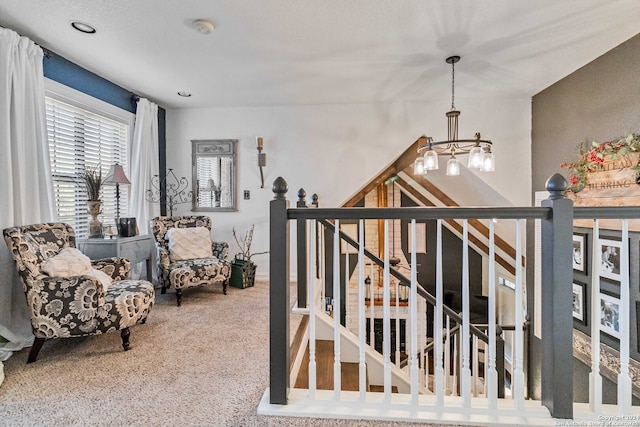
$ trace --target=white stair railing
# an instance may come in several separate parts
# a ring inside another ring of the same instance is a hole
[[[340,349],[341,341],[340,320],[341,315],[340,270],[340,237],[338,232],[339,228],[339,220],[335,220],[335,227],[333,253],[333,298],[334,344],[334,399],[341,400],[341,362]]]
[[[513,393],[514,405],[517,410],[523,410],[524,406],[524,394],[525,388],[524,379],[525,379],[523,367],[524,342],[523,327],[524,320],[523,315],[524,311],[523,300],[524,300],[521,262],[522,258],[522,232],[521,221],[519,218],[516,222],[516,282],[515,301],[514,305],[515,309],[515,352],[513,372]]]
[[[309,382],[308,386],[310,399],[315,399],[317,383],[316,376],[317,372],[316,365],[316,318],[317,300],[315,299],[316,291],[315,287],[316,281],[315,261],[316,257],[315,251],[316,247],[317,229],[315,220],[310,220],[310,228],[308,250],[308,293],[310,302],[309,305],[309,341],[308,345],[309,351],[309,357],[308,374]]]
[[[358,325],[359,351],[359,382],[360,400],[366,400],[367,382],[366,358],[365,353],[366,337],[365,324],[365,308],[364,269],[365,265],[364,258],[364,249],[365,245],[364,236],[364,220],[359,219],[359,230],[358,241],[359,245],[358,254]],[[370,299],[370,305],[373,306],[373,301]],[[370,322],[373,323],[373,317]]]

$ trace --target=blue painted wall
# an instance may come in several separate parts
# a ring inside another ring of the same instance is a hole
[[[43,68],[44,76],[58,82],[125,110],[135,114],[136,110],[136,103],[132,100],[133,93],[103,78],[52,52],[43,58]]]

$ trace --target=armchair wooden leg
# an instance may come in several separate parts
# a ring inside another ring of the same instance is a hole
[[[130,339],[130,331],[128,327],[127,328],[123,328],[121,331],[122,344],[123,348],[125,351],[129,350],[130,346],[129,337]]]
[[[226,295],[227,295],[227,290],[229,283],[229,279],[225,279],[227,280],[223,281],[223,294]]]
[[[27,363],[31,363],[35,362],[41,348],[45,340],[45,338],[40,338],[36,337],[29,353]]]
[[[182,296],[182,289],[177,289],[176,292],[177,306],[181,306]]]
[[[165,294],[166,293],[166,289],[167,289],[165,285],[162,285],[161,292],[161,294]]]

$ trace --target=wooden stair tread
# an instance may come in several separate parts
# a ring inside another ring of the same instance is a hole
[[[370,385],[369,387],[371,392],[384,392],[384,385]],[[398,393],[398,389],[397,386],[392,386],[392,393]]]
[[[325,340],[316,340],[316,389],[323,390],[333,390],[334,386],[334,350],[333,341]],[[349,362],[341,362],[341,389],[351,391],[359,391],[359,363]],[[308,366],[309,368],[309,353],[307,344],[300,368],[294,387],[305,389],[309,387]],[[369,391],[369,381],[367,372],[367,391]]]

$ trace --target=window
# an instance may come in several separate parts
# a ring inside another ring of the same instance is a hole
[[[133,114],[120,109],[52,81],[48,80],[45,100],[49,149],[56,207],[59,221],[69,223],[74,229],[77,237],[86,237],[90,218],[87,208],[87,196],[83,183],[78,179],[79,173],[87,167],[100,166],[104,180],[112,164],[120,163],[128,175],[128,151],[133,125]],[[99,218],[103,224],[113,223],[115,216],[115,186],[103,185],[101,190],[102,214]],[[120,216],[126,218],[128,210],[128,186],[120,186]]]

